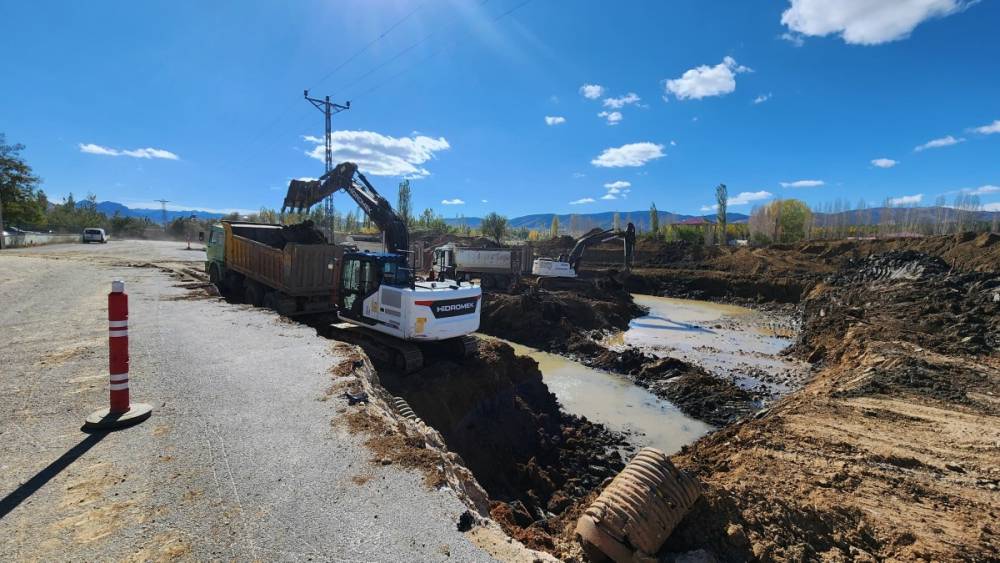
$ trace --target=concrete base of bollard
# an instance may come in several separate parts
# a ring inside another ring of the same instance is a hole
[[[142,403],[132,403],[128,412],[122,413],[111,414],[109,407],[96,411],[86,418],[84,428],[90,430],[111,430],[123,428],[142,422],[151,416],[153,408],[150,404]]]

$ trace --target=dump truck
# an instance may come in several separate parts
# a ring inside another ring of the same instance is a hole
[[[488,289],[509,286],[517,277],[531,272],[533,250],[528,244],[511,249],[467,248],[448,243],[434,249],[431,271],[436,279],[450,279],[470,281],[478,278],[483,288]]]
[[[266,306],[288,316],[334,311],[334,273],[331,267],[337,256],[338,248],[327,243],[323,235],[308,222],[293,227],[237,221],[223,221],[211,228],[206,246],[206,268],[210,281],[218,287],[223,294],[256,306]]]

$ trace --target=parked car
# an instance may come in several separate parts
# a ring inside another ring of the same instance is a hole
[[[83,233],[83,237],[82,239],[83,243],[95,242],[104,243],[108,242],[108,236],[104,230],[100,228],[86,228]]]

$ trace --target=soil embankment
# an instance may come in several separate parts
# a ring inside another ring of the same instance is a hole
[[[419,417],[441,433],[449,450],[458,454],[490,496],[492,516],[513,536],[529,547],[559,553],[553,538],[561,534],[567,509],[623,468],[625,460],[620,450],[628,447],[624,437],[608,431],[604,427],[562,411],[555,397],[544,384],[536,361],[516,354],[506,343],[482,340],[478,356],[460,361],[439,361],[414,374],[404,375],[382,370],[379,376],[382,386],[392,394],[403,397]]]
[[[874,560],[878,559],[991,560],[1000,549],[998,444],[1000,440],[1000,357],[996,354],[1000,329],[1000,276],[983,272],[960,273],[942,258],[915,251],[900,251],[847,262],[840,271],[812,289],[804,301],[804,330],[793,352],[820,365],[817,375],[802,390],[776,403],[766,415],[728,427],[698,442],[675,459],[680,466],[697,474],[706,486],[706,495],[668,542],[666,549],[680,551],[705,547],[726,560]]]

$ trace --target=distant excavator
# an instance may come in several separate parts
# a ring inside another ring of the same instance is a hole
[[[532,274],[545,278],[576,278],[583,260],[584,252],[588,247],[613,240],[622,240],[624,248],[623,267],[627,272],[631,269],[633,260],[636,237],[636,229],[633,223],[629,222],[625,230],[595,228],[576,240],[575,244],[569,255],[561,255],[557,258],[539,258],[534,260],[532,268]]]

